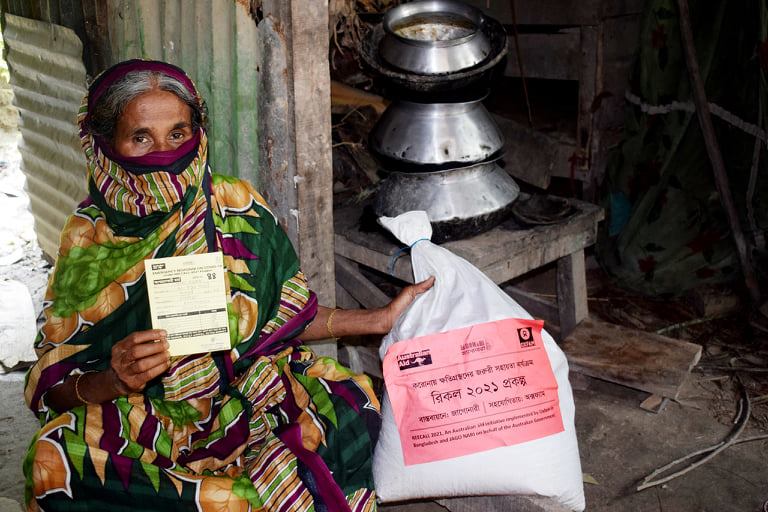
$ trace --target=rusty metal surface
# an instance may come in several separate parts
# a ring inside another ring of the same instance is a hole
[[[207,102],[209,113],[210,162],[216,172],[242,177],[258,185],[258,93],[260,57],[257,26],[250,3],[245,1],[217,0],[0,0],[4,12],[68,27],[76,33],[86,48],[81,57],[91,77],[112,64],[130,58],[160,59],[178,65],[190,74]]]
[[[0,0],[5,17],[3,25],[8,38],[10,70],[22,115],[24,142],[23,154],[41,246],[49,255],[55,255],[60,230],[73,205],[85,196],[84,162],[76,135],[75,116],[85,90],[86,72],[90,78],[110,65],[125,59],[138,58],[166,60],[185,69],[195,81],[207,103],[209,114],[209,160],[215,172],[238,176],[259,185],[259,148],[258,103],[260,48],[257,26],[249,3],[222,0]]]
[[[84,46],[82,55],[86,70],[90,76],[105,68],[109,51],[105,36],[106,32],[99,33],[98,28],[106,18],[106,3],[102,0],[0,0],[0,6],[2,12],[66,27],[72,29],[80,39]]]
[[[22,156],[22,169],[25,174],[40,247],[51,256],[55,256],[59,242],[59,233],[67,216],[86,194],[85,179],[85,161],[75,129],[75,117],[85,91],[86,72],[81,58],[82,45],[76,34],[70,29],[49,23],[6,14],[4,36],[8,50],[6,56],[10,70],[16,105],[20,111],[22,140],[19,148]]]
[[[258,186],[258,93],[259,71],[258,28],[247,5],[229,0],[109,0],[107,22],[112,63],[131,58],[160,59],[180,66],[192,77],[206,101],[209,112],[210,161],[214,171],[247,179]]]

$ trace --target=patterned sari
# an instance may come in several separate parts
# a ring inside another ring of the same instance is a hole
[[[39,360],[28,374],[24,396],[43,424],[32,443],[24,464],[28,510],[52,510],[346,511],[375,510],[370,463],[379,427],[379,405],[367,377],[356,375],[329,358],[318,357],[296,340],[317,312],[317,298],[308,289],[293,248],[260,195],[245,181],[212,174],[207,164],[207,140],[203,130],[173,154],[157,153],[141,158],[116,158],[105,145],[86,131],[89,109],[108,85],[133,70],[153,69],[177,78],[198,96],[193,84],[181,70],[163,63],[130,60],[105,72],[90,89],[79,115],[82,143],[88,163],[89,196],[66,222],[55,269],[45,297],[43,326],[35,342]],[[97,405],[83,405],[58,415],[47,403],[47,392],[70,376],[108,369],[112,346],[132,332],[151,328],[144,270],[144,259],[222,250],[227,274],[231,350],[173,358],[171,368],[142,392]]]

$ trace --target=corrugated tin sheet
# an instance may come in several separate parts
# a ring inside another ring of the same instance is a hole
[[[58,248],[60,231],[67,216],[78,202],[86,196],[85,175],[85,161],[75,129],[75,116],[85,92],[86,73],[82,61],[82,43],[72,30],[48,23],[6,14],[4,36],[8,50],[6,56],[10,70],[16,105],[20,111],[22,139],[20,150],[22,157],[22,168],[26,176],[32,212],[35,218],[38,241],[47,254],[54,256]]]
[[[17,100],[23,119],[24,146],[22,153],[40,243],[46,253],[53,256],[58,246],[59,231],[72,208],[85,195],[84,162],[76,135],[75,116],[84,92],[86,73],[83,62],[87,63],[91,74],[119,61],[131,58],[159,59],[173,63],[186,70],[195,81],[207,102],[209,113],[210,162],[216,172],[243,177],[258,186],[258,128],[259,40],[257,27],[249,12],[250,1],[217,0],[0,0],[6,15],[5,33],[8,40],[8,59]],[[81,41],[86,41],[86,55]],[[72,30],[50,23],[61,24]]]
[[[84,44],[85,50],[83,57],[87,73],[92,74],[106,67],[107,60],[106,56],[110,54],[105,29],[103,33],[98,31],[98,27],[107,19],[107,6],[105,0],[0,0],[0,5],[5,13],[63,26],[74,30]]]
[[[7,13],[63,25],[74,30],[86,44],[87,52],[83,57],[91,73],[128,58],[160,59],[173,63],[186,70],[195,81],[208,104],[209,116],[210,161],[216,172],[239,176],[258,185],[258,129],[257,100],[259,77],[258,29],[249,12],[251,1],[244,0],[0,0]]]
[[[131,58],[159,59],[178,65],[192,77],[207,102],[209,116],[210,162],[216,172],[242,177],[258,185],[258,106],[259,58],[257,25],[248,12],[248,2],[239,3],[231,0],[110,0],[108,21],[112,63]]]

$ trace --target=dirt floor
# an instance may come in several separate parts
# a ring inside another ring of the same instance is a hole
[[[768,342],[763,331],[752,329],[737,296],[727,289],[718,290],[720,312],[706,314],[709,320],[669,330],[665,334],[703,345],[704,353],[677,401],[669,402],[659,414],[639,408],[647,393],[572,373],[576,408],[576,420],[588,511],[768,511],[768,439],[737,443],[768,432]],[[23,371],[0,375],[0,512],[19,510],[23,497],[22,458],[38,424],[23,402]],[[654,331],[701,317],[690,296],[675,300],[653,300],[636,296],[615,288],[594,264],[588,273],[591,315],[633,329]],[[734,428],[742,386],[751,398],[750,417],[735,443],[701,466],[663,485],[636,492],[638,482],[655,469],[683,456],[726,440]],[[41,286],[49,270],[32,241],[23,241],[24,255],[11,266],[0,267],[0,280],[13,278],[27,284],[39,309]],[[470,509],[465,501],[443,501],[451,510],[492,512],[496,510],[550,511],[559,509],[545,500],[514,499],[499,508],[484,498],[475,498]],[[433,501],[381,506],[386,512],[428,512],[447,509]],[[4,150],[0,157],[0,177],[7,176],[18,162]],[[553,291],[540,283],[544,274],[530,277],[530,287],[545,296]],[[510,461],[508,471],[525,471]]]

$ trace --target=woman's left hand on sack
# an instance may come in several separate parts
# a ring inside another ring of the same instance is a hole
[[[301,339],[306,341],[373,334],[385,334],[389,332],[398,318],[411,304],[419,295],[431,289],[435,281],[434,275],[426,280],[407,286],[390,302],[381,308],[365,309],[334,309],[320,306],[314,320],[302,334]]]

